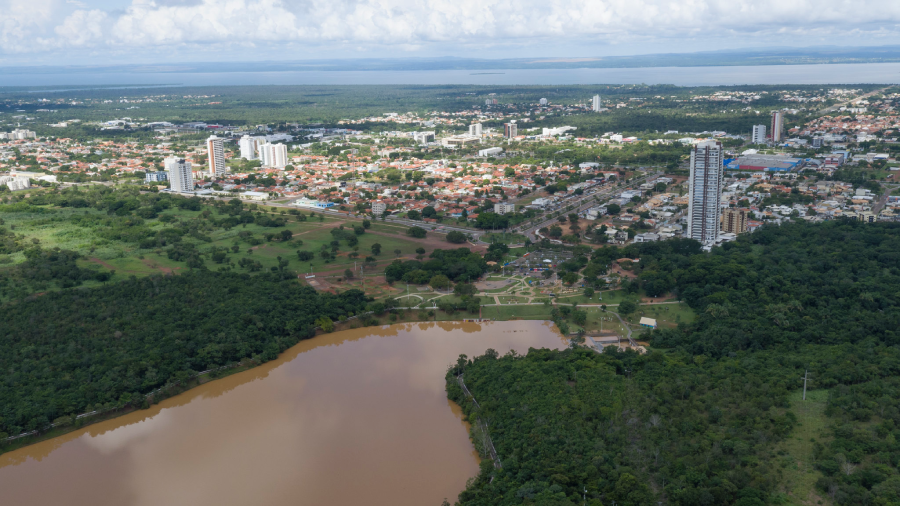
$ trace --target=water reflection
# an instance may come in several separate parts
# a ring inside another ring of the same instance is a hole
[[[459,354],[478,355],[490,347],[503,354],[512,348],[523,354],[530,347],[562,347],[565,342],[547,324],[539,322],[466,323],[444,322],[407,324],[353,330],[322,336],[300,343],[274,361],[257,368],[215,381],[151,407],[0,456],[0,488],[5,505],[204,505],[208,504],[303,505],[340,504],[401,505],[439,504],[444,497],[453,499],[478,468],[459,409],[445,398],[443,375]]]

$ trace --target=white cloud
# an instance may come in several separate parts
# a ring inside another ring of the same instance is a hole
[[[64,44],[71,46],[83,46],[91,44],[98,41],[102,41],[104,36],[104,27],[109,16],[104,11],[98,10],[77,10],[71,14],[59,25],[54,30],[56,34]]]
[[[745,38],[744,46],[798,43],[806,45],[838,36],[847,43],[862,45],[900,41],[900,2],[893,0],[655,0],[162,0],[135,0],[124,10],[110,11],[83,8],[82,0],[0,0],[0,54],[59,48],[159,48],[252,46],[261,43],[297,43],[308,46],[384,46],[393,48],[439,46],[474,47],[499,44],[535,46],[567,39],[571,48],[581,43],[618,43],[694,39],[707,42],[712,50],[724,39]]]

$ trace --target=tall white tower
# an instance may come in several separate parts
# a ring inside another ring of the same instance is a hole
[[[706,244],[713,242],[718,238],[720,223],[720,205],[724,168],[723,164],[724,152],[721,142],[711,140],[702,142],[694,146],[691,153],[690,166],[688,226],[688,237]]]
[[[245,135],[240,138],[239,145],[241,157],[247,160],[253,160],[257,159],[256,152],[258,139],[249,135]]]
[[[775,111],[772,113],[771,130],[772,141],[776,143],[782,140],[783,122],[783,113],[780,111]]]
[[[214,135],[207,140],[207,147],[209,163],[209,175],[213,178],[224,176],[226,172],[225,158],[224,153],[224,139],[218,137]]]
[[[194,188],[191,166],[190,162],[182,158],[173,157],[169,157],[164,160],[164,165],[165,169],[168,173],[168,179],[170,183],[170,190],[174,192],[192,192]]]
[[[602,108],[602,104],[600,94],[593,96],[592,103],[592,110],[595,112],[600,112],[601,108]]]
[[[285,144],[278,144],[264,143],[259,145],[259,157],[262,165],[267,167],[284,168],[287,163],[287,149]]]
[[[483,127],[482,123],[474,123],[469,126],[469,134],[474,136],[481,137],[483,132]]]
[[[766,125],[754,125],[753,127],[751,141],[754,144],[766,144]]]

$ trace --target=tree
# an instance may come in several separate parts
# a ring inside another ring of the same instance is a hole
[[[402,250],[400,250],[399,248],[394,250],[395,255],[398,259],[401,254],[402,254]]]
[[[450,284],[450,281],[448,277],[442,274],[439,274],[434,276],[430,279],[429,284],[434,289],[438,290],[447,288]]]
[[[630,300],[623,300],[619,305],[619,313],[626,316],[634,313],[637,309],[637,304]]]
[[[427,234],[426,229],[416,226],[414,226],[407,229],[407,235],[416,238],[425,238]]]
[[[593,288],[589,286],[585,288],[584,292],[584,296],[588,298],[592,298],[594,294],[595,293]]]
[[[566,272],[562,277],[562,281],[566,284],[571,286],[573,284],[578,281],[579,277],[580,276],[576,273],[572,272]]]
[[[466,242],[466,237],[464,233],[457,231],[450,231],[446,236],[446,240],[451,243],[457,244],[461,244]]]
[[[477,289],[474,284],[466,283],[457,283],[454,289],[454,294],[461,296],[471,296],[477,294]]]
[[[617,215],[621,212],[621,208],[622,207],[617,204],[611,204],[607,205],[607,213],[610,215]]]
[[[373,243],[371,247],[371,251],[373,255],[380,255],[382,247],[383,246],[379,243]]]
[[[413,220],[417,220],[417,221],[421,219],[421,214],[419,211],[415,210],[411,210],[407,212],[407,218]]]
[[[433,206],[426,206],[422,211],[422,216],[426,218],[432,218],[434,217],[438,214]]]
[[[354,276],[353,271],[349,269],[346,269],[344,272],[344,278],[348,280],[353,278]]]
[[[424,255],[426,252],[425,248],[421,247],[417,247],[415,251],[417,254],[418,255]]]
[[[369,229],[371,226],[371,221],[367,219],[363,219],[365,220],[362,220],[362,225],[364,229]]]

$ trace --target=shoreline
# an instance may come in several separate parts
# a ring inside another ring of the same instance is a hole
[[[49,427],[35,434],[15,435],[6,445],[0,445],[0,467],[3,467],[2,458],[12,452],[69,435],[75,432],[100,424],[145,411],[154,411],[153,416],[167,406],[162,405],[167,401],[196,390],[201,386],[245,372],[277,367],[294,358],[319,338],[354,330],[373,329],[410,324],[459,324],[488,323],[496,321],[516,321],[514,320],[480,320],[476,318],[461,318],[450,320],[419,320],[409,311],[410,320],[389,321],[386,314],[377,325],[355,326],[353,321],[339,323],[335,322],[334,330],[326,333],[319,330],[314,337],[302,340],[279,354],[277,358],[266,362],[257,363],[248,358],[233,366],[222,366],[221,368],[202,372],[193,377],[185,384],[175,384],[162,387],[145,395],[145,400],[139,405],[129,405],[100,412],[73,416],[71,422],[54,427]],[[534,320],[553,323],[548,317]]]

